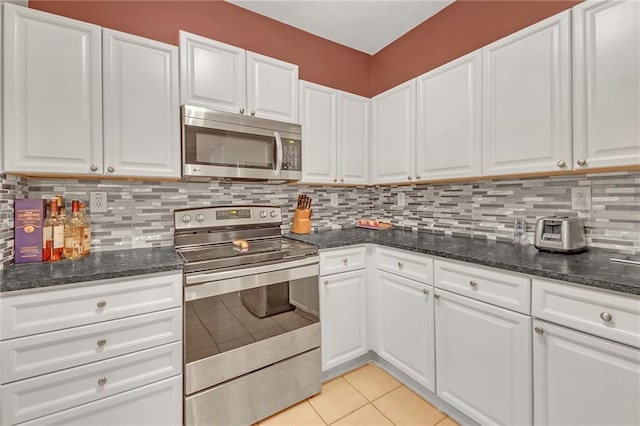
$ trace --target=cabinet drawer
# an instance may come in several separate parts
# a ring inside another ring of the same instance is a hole
[[[533,316],[578,330],[640,348],[640,296],[617,293],[554,281],[533,279],[532,312]]]
[[[530,314],[530,278],[520,275],[477,266],[471,266],[465,263],[440,260],[436,260],[434,276],[435,280],[435,286],[462,295],[509,309],[525,314]]]
[[[69,409],[24,423],[22,425],[75,426],[102,426],[123,425],[176,426],[182,424],[182,407],[183,403],[182,382],[182,375],[167,379],[110,397]]]
[[[332,250],[324,250],[320,252],[320,276],[366,268],[366,248],[363,246],[354,246],[356,247],[343,248]]]
[[[427,256],[413,253],[403,250],[399,250],[377,247],[376,250],[376,268],[384,271],[427,284],[433,285],[433,259]]]
[[[182,374],[182,346],[180,342],[171,344],[114,358],[107,360],[12,383],[1,387],[1,400],[3,408],[2,418],[3,424],[12,424],[33,419],[139,387],[173,376]]]
[[[30,336],[0,342],[0,355],[2,359],[0,374],[3,384],[89,363],[181,340],[182,330],[182,308],[173,309],[106,322]]]
[[[173,272],[130,278],[95,281],[67,287],[6,296],[0,298],[1,315],[0,336],[2,340],[99,322],[182,306],[182,274]]]

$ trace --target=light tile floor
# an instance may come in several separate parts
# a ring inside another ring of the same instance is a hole
[[[396,425],[445,426],[458,426],[455,422],[373,363],[371,363],[323,384],[321,393],[259,422],[259,426],[322,426],[327,425],[352,426]]]

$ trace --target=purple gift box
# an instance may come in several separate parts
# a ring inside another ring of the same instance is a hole
[[[42,262],[43,246],[43,224],[45,217],[45,212],[44,201],[41,199],[15,199],[15,263]]]

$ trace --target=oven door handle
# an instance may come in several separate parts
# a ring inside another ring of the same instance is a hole
[[[276,140],[276,168],[274,173],[276,176],[280,176],[280,173],[282,169],[283,161],[283,146],[281,136],[279,132],[278,131],[274,131],[274,135]]]

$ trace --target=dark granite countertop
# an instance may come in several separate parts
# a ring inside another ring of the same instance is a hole
[[[92,252],[89,256],[75,261],[65,260],[53,263],[30,263],[14,265],[0,271],[0,293],[21,290],[29,290],[73,283],[131,276],[168,271],[182,271],[182,263],[173,247],[161,247],[159,248],[150,248]]]
[[[545,278],[549,278],[632,294],[640,295],[640,266],[611,262],[610,258],[615,257],[620,258],[624,256],[609,251],[594,249],[578,254],[563,254],[540,252],[532,245],[523,246],[487,240],[445,236],[427,233],[398,230],[369,230],[357,228],[325,231],[305,235],[287,234],[288,238],[313,244],[322,249],[369,243],[417,252],[440,257],[483,265]],[[640,260],[637,256],[632,260]]]

